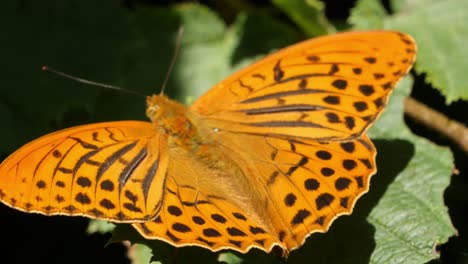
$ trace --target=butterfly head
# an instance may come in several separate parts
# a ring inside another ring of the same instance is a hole
[[[177,102],[171,100],[163,95],[151,95],[153,96],[148,96],[146,101],[147,105],[146,112],[147,117],[154,123],[158,123],[162,120],[166,118],[170,117],[176,114],[178,108],[180,108]]]
[[[146,114],[151,121],[159,128],[164,129],[168,134],[175,135],[187,135],[192,134],[192,130],[193,128],[190,121],[186,116],[186,110],[185,106],[163,95],[153,95],[147,97],[147,103]]]
[[[146,101],[147,105],[146,112],[147,117],[153,122],[161,117],[162,112],[161,105],[158,101],[157,98],[158,97],[154,95],[152,96],[148,96]]]

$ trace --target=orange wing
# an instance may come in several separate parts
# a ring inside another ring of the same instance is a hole
[[[197,245],[215,251],[223,249],[232,249],[244,253],[254,247],[269,252],[276,245],[282,248],[286,254],[302,245],[307,236],[316,232],[325,232],[338,216],[351,213],[358,198],[369,190],[370,177],[376,172],[375,159],[376,150],[367,135],[354,141],[321,143],[314,140],[287,139],[223,132],[213,133],[211,138],[216,148],[224,153],[232,165],[236,164],[243,173],[239,174],[234,170],[216,171],[211,173],[202,166],[197,166],[198,160],[188,153],[177,157],[178,169],[174,170],[169,166],[164,203],[159,214],[153,221],[132,224],[145,238],[163,240],[175,246]],[[183,169],[189,164],[198,169],[189,173]],[[195,179],[195,184],[189,183],[187,178]]]
[[[408,72],[415,59],[416,46],[413,39],[409,36],[398,32],[386,31],[344,33],[308,40],[279,51],[229,77],[212,88],[191,106],[191,110],[200,114],[208,126],[226,131],[251,133],[255,134],[292,136],[323,140],[337,140],[357,138],[365,132],[368,127],[380,115],[388,100],[388,96],[402,76]]]
[[[213,138],[224,152],[228,154],[236,164],[240,164],[247,175],[251,177],[258,192],[263,193],[262,207],[248,212],[248,216],[258,214],[268,216],[261,218],[271,222],[270,227],[262,227],[277,239],[274,243],[288,252],[300,247],[309,235],[318,232],[326,232],[335,219],[341,215],[348,215],[352,213],[356,201],[364,194],[368,192],[371,177],[376,171],[375,157],[376,151],[370,139],[365,135],[356,140],[344,142],[319,142],[315,140],[292,138],[283,138],[253,135],[237,134],[219,132]],[[272,250],[266,247],[267,252]],[[250,234],[255,238],[256,234]]]
[[[116,222],[131,222],[147,220],[155,217],[161,205],[167,165],[167,136],[157,132],[151,123],[135,121],[121,121],[86,125],[67,129],[44,136],[22,147],[0,164],[0,197],[3,203],[23,211],[41,213],[47,215],[60,215],[83,216],[112,220]]]

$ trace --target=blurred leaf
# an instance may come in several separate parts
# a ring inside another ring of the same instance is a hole
[[[330,34],[328,33],[333,33],[336,31],[332,25],[328,21],[324,13],[325,5],[321,2],[317,0],[273,0],[273,3],[289,16],[305,33],[308,37]]]
[[[378,29],[383,28],[384,20],[388,16],[386,11],[379,1],[371,0],[359,0],[354,7],[351,12],[350,16],[348,20],[354,27],[354,28],[362,30],[367,29]]]
[[[229,36],[225,36],[226,27],[221,19],[214,13],[207,8],[203,6],[195,4],[187,4],[176,7],[175,9],[182,18],[184,28],[184,35],[180,53],[174,73],[173,78],[181,88],[182,94],[179,99],[183,99],[187,95],[197,97],[206,89],[221,79],[229,69],[229,53],[233,49],[234,41],[233,37]]]
[[[218,261],[230,264],[239,264],[243,263],[243,259],[239,257],[233,253],[229,252],[225,252],[227,253],[223,253],[219,254]]]
[[[88,234],[99,233],[101,233],[102,234],[111,232],[115,227],[115,224],[109,222],[104,220],[99,220],[93,219],[89,222],[88,226],[87,230],[86,230]]]
[[[179,100],[183,101],[188,96],[196,98],[206,91],[212,86],[226,77],[241,65],[244,65],[242,61],[260,53],[267,53],[273,49],[278,48],[297,41],[297,35],[287,26],[269,17],[261,15],[252,15],[241,14],[230,28],[227,28],[217,15],[204,6],[193,4],[187,4],[176,8],[177,12],[181,15],[185,29],[182,46],[173,77],[182,88]],[[260,35],[263,41],[257,40]]]
[[[426,73],[426,79],[446,97],[446,102],[450,103],[459,99],[468,100],[468,77],[465,73],[465,69],[468,69],[468,60],[459,59],[468,57],[468,50],[464,47],[468,40],[468,1],[462,0],[428,1],[418,0],[420,1],[395,2],[399,13],[381,18],[383,8],[378,1],[368,0],[361,0],[353,10],[350,20],[357,28],[378,28],[395,29],[408,33],[414,37],[418,46],[418,55],[415,69],[420,74]]]
[[[157,261],[152,261],[152,249],[147,246],[143,244],[134,244],[130,246],[128,254],[132,264],[158,264],[163,262]]]
[[[233,67],[227,76],[239,68],[239,65],[245,64],[245,60],[249,60],[250,64],[254,58],[258,59],[263,55],[267,54],[276,49],[298,42],[301,34],[291,27],[276,19],[269,16],[249,14],[240,14],[228,32],[236,36],[236,47],[231,56],[231,62]],[[261,41],[259,41],[259,37],[261,37]]]

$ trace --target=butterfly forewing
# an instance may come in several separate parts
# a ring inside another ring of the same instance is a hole
[[[415,58],[415,45],[411,37],[397,32],[378,31],[376,32],[357,32],[340,34],[309,40],[284,49],[235,74],[216,85],[191,106],[192,110],[201,114],[209,125],[226,131],[301,137],[323,140],[339,140],[359,137],[378,116],[386,105],[389,95],[396,84],[409,70]]]
[[[2,201],[12,207],[29,212],[37,212],[49,215],[59,214],[70,215],[81,215],[124,222],[153,218],[159,209],[167,161],[166,148],[166,138],[155,132],[150,122],[122,121],[87,125],[60,131],[38,139],[24,146],[4,161],[0,167],[0,193]]]

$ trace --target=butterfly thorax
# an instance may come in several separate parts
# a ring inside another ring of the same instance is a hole
[[[162,95],[154,95],[147,98],[147,115],[157,129],[163,129],[164,133],[168,135],[168,146],[171,158],[168,167],[168,173],[182,186],[191,186],[203,195],[213,197],[221,197],[228,193],[232,193],[233,199],[227,198],[223,199],[233,203],[244,210],[248,208],[257,208],[251,212],[261,210],[251,201],[263,200],[263,194],[255,192],[256,186],[248,177],[246,172],[238,162],[222,148],[218,144],[223,141],[223,137],[204,124],[203,118],[192,112],[189,112],[185,106]],[[257,212],[253,218],[260,222],[260,217]],[[265,225],[261,226],[266,229]],[[264,215],[263,211],[260,215]]]
[[[170,99],[163,95],[155,95],[147,97],[147,106],[146,113],[149,118],[157,129],[163,129],[164,133],[175,139],[180,144],[188,144],[196,138],[196,130],[189,119],[187,118],[185,106],[175,101]]]

